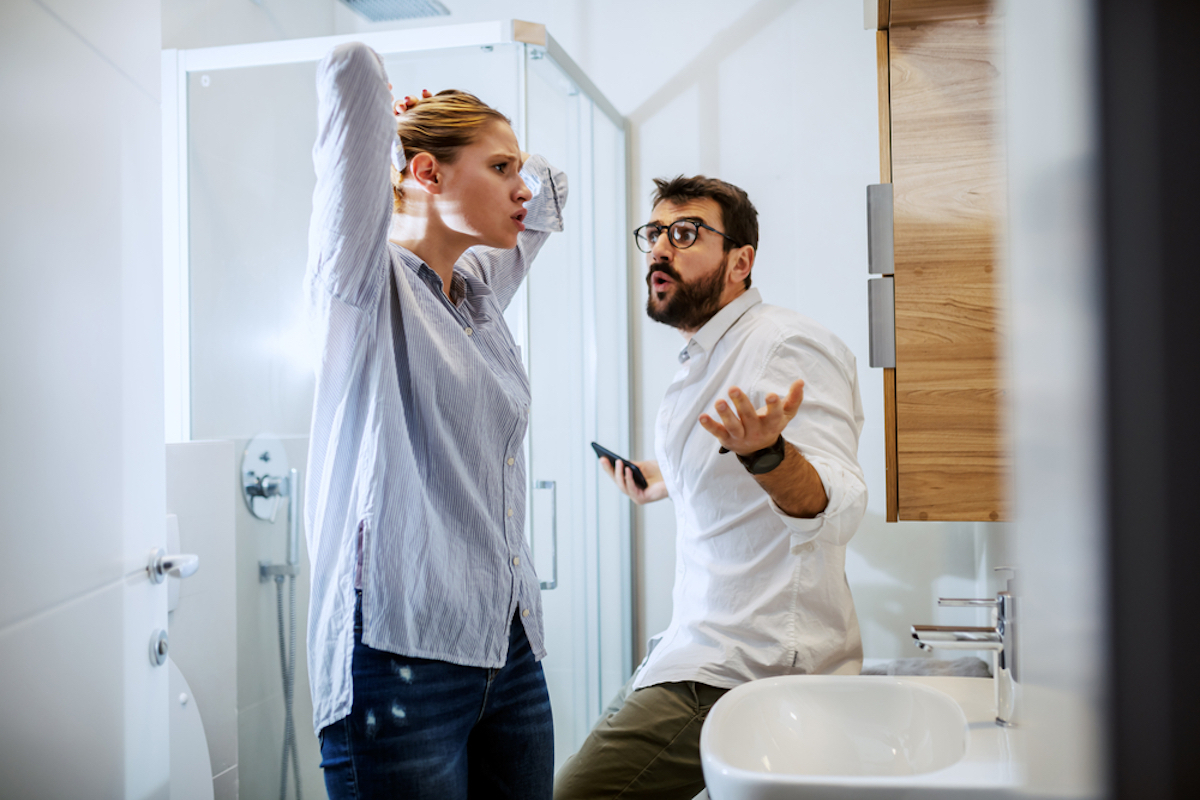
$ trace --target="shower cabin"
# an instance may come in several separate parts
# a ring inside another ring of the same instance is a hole
[[[539,24],[505,21],[202,49],[163,52],[166,442],[248,439],[268,431],[287,445],[293,466],[304,466],[315,384],[301,289],[314,178],[311,153],[316,131],[315,66],[328,49],[344,41],[363,41],[380,53],[397,96],[457,87],[475,94],[510,118],[523,151],[542,154],[567,173],[570,185],[564,232],[551,236],[505,315],[522,352],[532,387],[531,425],[526,440],[529,486],[526,528],[543,588],[548,654],[543,663],[554,712],[556,766],[577,749],[607,700],[620,688],[632,669],[630,506],[602,473],[588,443],[596,441],[620,452],[630,452],[628,308],[627,131],[626,122]],[[278,793],[283,715],[257,713],[282,693],[273,590],[258,582],[259,564],[244,552],[284,553],[287,527],[246,516],[238,525],[238,770],[243,791]],[[304,793],[324,797],[311,721],[301,632],[295,683],[296,727]],[[300,554],[297,628],[303,632],[307,611],[307,560]]]

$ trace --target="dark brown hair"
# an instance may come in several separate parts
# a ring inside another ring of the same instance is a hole
[[[397,117],[397,130],[408,164],[419,153],[425,152],[431,154],[441,163],[454,163],[460,149],[473,143],[484,128],[495,121],[511,125],[507,117],[469,93],[451,89],[442,91],[430,98],[423,99],[414,107]],[[402,173],[392,168],[392,180],[395,212],[403,212],[403,192],[401,184],[410,171],[407,166]]]
[[[681,175],[671,179],[654,178],[656,189],[652,196],[652,207],[664,202],[681,203],[709,198],[719,206],[722,216],[719,225],[724,228],[723,233],[730,238],[724,240],[725,253],[736,247],[750,245],[757,253],[758,241],[758,213],[745,191],[738,187],[718,179],[701,176],[685,177]],[[747,275],[743,286],[748,289],[751,284],[751,276]]]

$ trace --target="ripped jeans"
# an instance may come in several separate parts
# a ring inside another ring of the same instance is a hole
[[[551,800],[553,780],[553,732],[549,698],[541,665],[535,660],[519,619],[513,621],[506,665],[498,669],[466,667],[439,661],[401,656],[370,648],[362,643],[361,596],[355,612],[355,642],[352,664],[354,697],[351,714],[320,731],[322,766],[330,800],[372,800],[379,798],[462,800],[469,798],[511,798],[523,800]]]

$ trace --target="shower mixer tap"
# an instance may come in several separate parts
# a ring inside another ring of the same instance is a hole
[[[288,515],[287,554],[285,563],[260,562],[259,576],[262,583],[271,580],[282,581],[285,576],[299,575],[300,501],[301,483],[297,469],[289,469],[287,455],[282,443],[277,437],[261,433],[251,441],[245,451],[242,464],[242,493],[250,512],[257,518],[274,522],[280,498],[286,498]]]
[[[300,560],[299,540],[300,534],[301,484],[298,469],[289,469],[287,455],[282,442],[276,437],[261,433],[249,443],[243,455],[242,468],[242,494],[251,514],[259,519],[274,522],[280,498],[287,498],[287,555],[285,563],[259,562],[259,583],[274,581],[278,613],[279,647],[284,698],[284,737],[282,763],[283,779],[280,784],[281,798],[286,795],[288,763],[292,764],[296,799],[301,798],[299,764],[294,726],[293,703],[295,672],[297,579]],[[284,579],[288,585],[289,634],[285,636],[284,615]]]

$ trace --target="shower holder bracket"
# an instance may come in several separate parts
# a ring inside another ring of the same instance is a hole
[[[259,561],[259,575],[260,583],[265,583],[275,579],[281,579],[286,576],[295,576],[299,574],[299,565],[282,564],[265,561]]]

